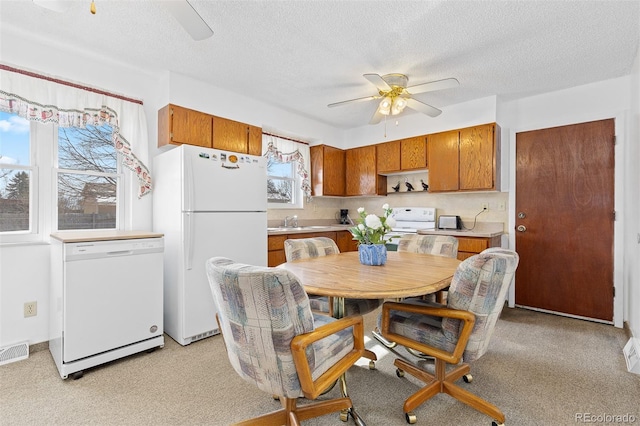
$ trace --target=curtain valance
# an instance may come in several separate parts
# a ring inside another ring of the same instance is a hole
[[[25,119],[45,123],[54,123],[61,127],[84,127],[88,125],[96,125],[109,124],[113,131],[112,138],[115,148],[122,156],[122,164],[136,174],[138,181],[138,198],[151,192],[152,180],[148,169],[135,153],[130,141],[136,141],[136,151],[146,154],[148,150],[148,143],[146,119],[142,105],[102,94],[75,88],[0,68],[0,110],[17,114]]]
[[[301,177],[301,188],[308,201],[311,196],[311,189],[309,177],[310,163],[310,150],[308,145],[287,139],[271,135],[263,135],[263,156],[282,163],[286,163],[295,162],[296,166],[296,173]],[[266,148],[264,142],[266,140]]]

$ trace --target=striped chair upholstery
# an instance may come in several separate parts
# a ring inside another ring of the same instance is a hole
[[[341,253],[335,242],[331,239],[326,237],[315,237],[313,238],[289,239],[285,240],[284,244],[286,260],[291,261],[335,254]],[[345,315],[364,315],[380,307],[384,300],[382,299],[345,299]],[[315,295],[309,295],[310,304],[312,309],[316,312],[329,314],[333,311],[330,307],[331,300],[328,297]]]
[[[300,378],[293,348],[297,337],[316,332],[320,326],[340,321],[359,321],[362,328],[361,317],[338,320],[325,315],[312,313],[306,293],[296,276],[286,270],[235,263],[231,260],[223,257],[213,257],[206,262],[206,270],[217,311],[217,317],[231,365],[241,377],[269,394],[291,399],[302,397],[315,399],[321,391],[314,393],[304,388],[304,381]],[[314,381],[347,356],[351,357],[352,363],[344,367],[342,373],[361,356],[364,345],[363,341],[358,343],[360,350],[354,354],[354,326],[352,325],[312,343],[302,351],[306,354],[311,377]],[[336,379],[342,372],[335,372]]]
[[[458,246],[458,239],[452,236],[436,235],[405,234],[398,240],[398,251],[417,253],[438,255],[453,258],[457,258]]]
[[[486,353],[495,325],[504,306],[507,291],[514,277],[519,260],[518,254],[514,251],[501,248],[489,248],[478,254],[465,259],[458,267],[451,282],[446,306],[415,298],[405,300],[399,303],[388,302],[383,306],[382,321],[382,335],[407,347],[434,357],[436,361],[436,376],[431,375],[413,374],[419,369],[402,360],[396,360],[395,364],[401,369],[422,378],[430,386],[435,382],[441,382],[440,389],[452,389],[449,394],[504,423],[504,415],[493,405],[476,397],[470,398],[456,393],[453,381],[467,375],[469,371],[468,362],[476,360]],[[432,396],[415,398],[416,394],[405,402],[405,414]],[[438,365],[451,364],[458,364],[461,358],[464,362],[451,371],[447,371],[444,366],[439,370]],[[433,313],[433,309],[439,309],[439,313]],[[428,376],[433,379],[429,383]]]

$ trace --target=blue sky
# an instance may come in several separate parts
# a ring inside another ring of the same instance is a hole
[[[3,112],[0,112],[0,163],[7,164],[14,164],[29,165],[29,122],[25,119],[21,118],[16,115]]]

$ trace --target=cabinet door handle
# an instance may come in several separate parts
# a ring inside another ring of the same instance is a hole
[[[525,232],[527,228],[523,225],[519,225],[516,229],[517,229],[517,231],[521,232]]]

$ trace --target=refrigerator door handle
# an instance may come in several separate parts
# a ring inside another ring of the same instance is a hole
[[[186,246],[185,255],[186,259],[185,260],[187,270],[192,270],[193,256],[194,248],[193,250],[194,239],[192,234],[193,232],[192,220],[193,220],[191,212],[187,212],[185,216],[185,248]]]
[[[193,171],[192,156],[186,154],[188,153],[183,153],[185,157],[184,163],[185,171],[184,194],[184,211],[193,211],[194,189],[195,185],[193,181]]]

